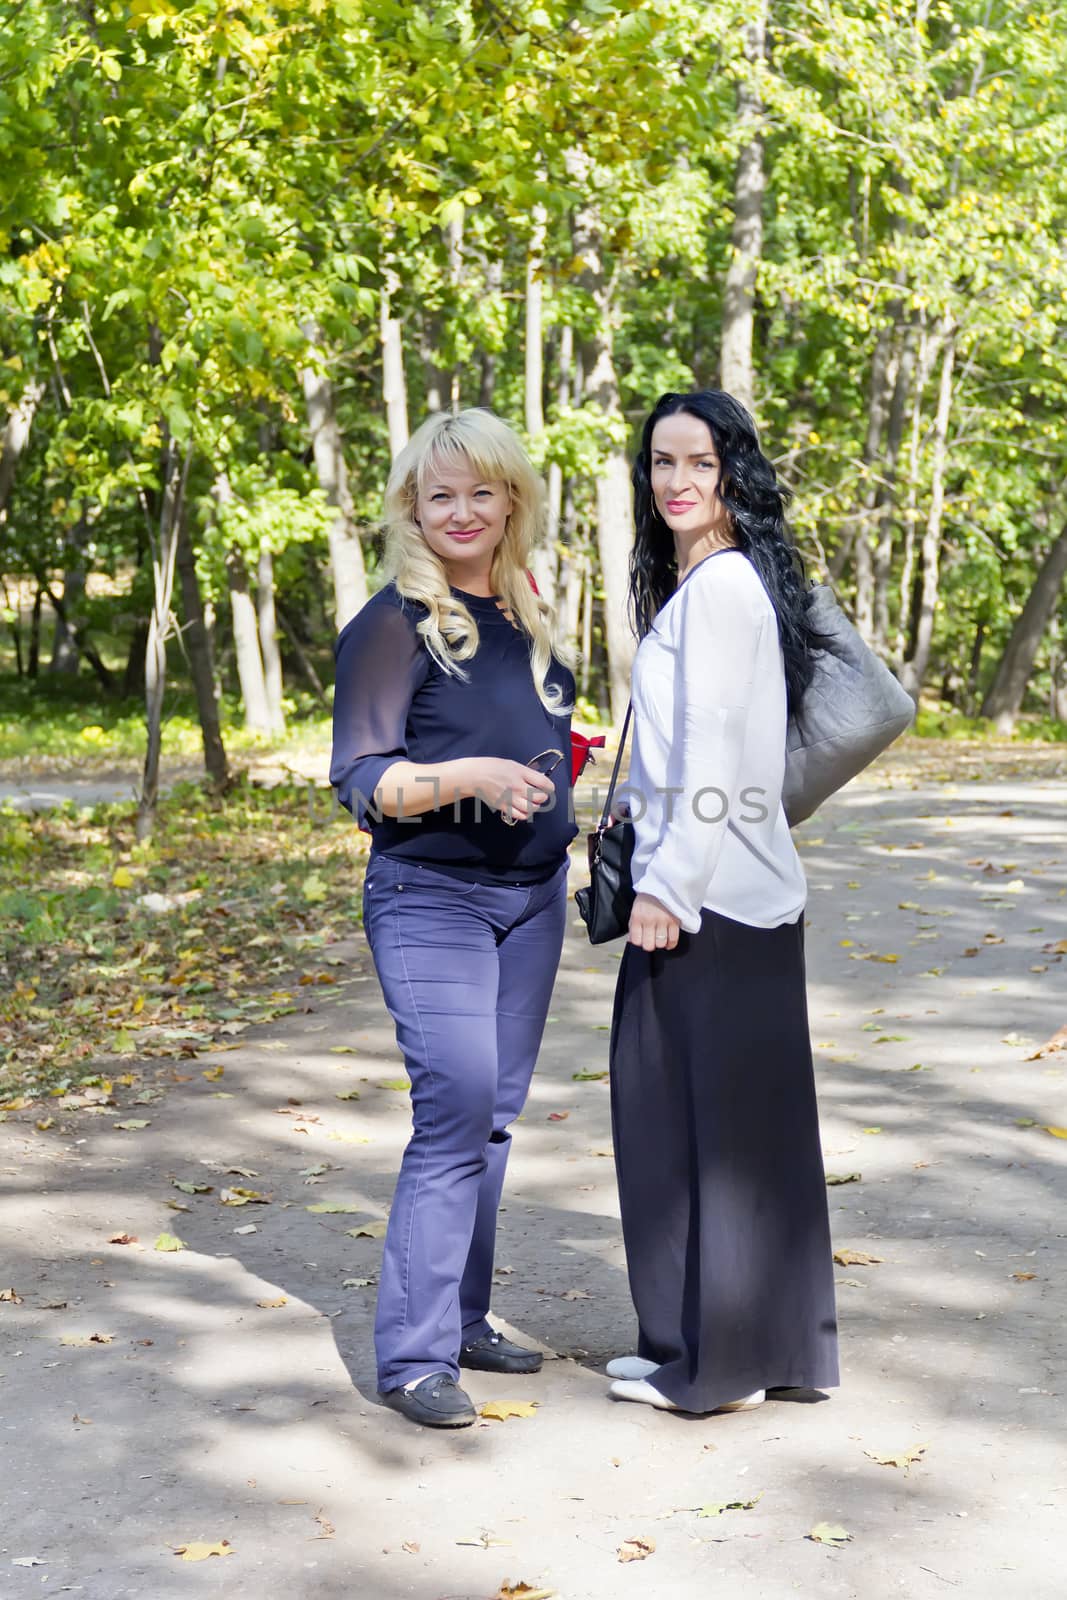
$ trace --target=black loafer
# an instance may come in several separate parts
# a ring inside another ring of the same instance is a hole
[[[471,1425],[476,1421],[477,1413],[469,1398],[448,1373],[440,1372],[429,1375],[409,1390],[401,1388],[381,1395],[384,1402],[414,1422],[428,1427],[457,1428]]]
[[[528,1350],[508,1341],[498,1332],[492,1331],[472,1343],[461,1346],[458,1360],[461,1367],[475,1370],[508,1374],[533,1374],[541,1369],[543,1358],[539,1352]]]

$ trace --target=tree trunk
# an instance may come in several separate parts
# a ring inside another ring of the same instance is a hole
[[[171,631],[172,616],[171,607],[179,525],[184,513],[185,494],[194,447],[189,445],[182,460],[168,435],[166,443],[159,517],[152,553],[153,573],[153,606],[148,629],[145,662],[146,747],[135,832],[137,841],[142,842],[151,836],[158,802],[160,761],[162,742],[162,717],[166,680],[166,643]]]
[[[947,321],[944,326],[938,403],[935,421],[930,505],[922,542],[922,588],[913,655],[904,665],[901,677],[904,686],[917,703],[928,666],[939,590],[939,564],[944,498],[944,482],[947,457],[947,441],[953,393],[953,379],[956,344],[956,328]]]
[[[76,676],[80,666],[80,652],[74,636],[64,619],[57,614],[53,636],[52,655],[48,668],[49,674]],[[86,576],[84,569],[69,568],[65,570],[63,589],[63,604],[68,615],[75,614],[85,596]]]
[[[875,501],[873,568],[874,606],[874,648],[883,655],[889,650],[890,620],[889,602],[892,579],[895,518],[897,499],[898,466],[915,367],[915,324],[910,322],[903,330],[888,418],[880,484]]]
[[[36,680],[39,673],[40,639],[40,627],[43,591],[39,585],[36,590],[31,615],[28,650],[27,676],[30,681]]]
[[[584,556],[572,548],[561,548],[557,592],[556,615],[556,641],[570,649],[577,649],[580,626],[584,568]]]
[[[424,373],[426,409],[429,414],[439,413],[445,409],[447,388],[446,377],[439,366],[437,356],[437,345],[440,338],[440,318],[424,311],[418,322],[418,345]]]
[[[980,679],[982,655],[986,631],[986,620],[984,616],[977,620],[965,687],[965,713],[974,716],[978,684]]]
[[[543,290],[544,255],[548,212],[540,205],[534,208],[532,230],[526,258],[524,381],[524,419],[530,445],[536,450],[540,447],[545,429],[544,403]],[[546,519],[537,543],[531,553],[531,566],[541,594],[548,604],[555,608],[558,564],[555,534],[549,524],[546,505]]]
[[[490,409],[494,404],[499,355],[494,351],[483,349],[478,353],[479,385],[477,405]],[[503,262],[497,257],[486,264],[486,297],[498,295],[503,283]],[[452,411],[457,412],[460,408],[459,368],[454,369],[452,396]]]
[[[115,690],[114,677],[98,653],[83,625],[77,622],[68,612],[64,600],[55,594],[48,583],[38,574],[43,592],[50,601],[57,618],[69,633],[78,652],[85,656],[102,687],[109,694]]]
[[[182,638],[196,695],[204,755],[205,770],[212,785],[217,789],[223,789],[229,781],[228,764],[221,733],[210,636],[205,619],[193,548],[186,517],[182,516],[178,523],[176,562],[182,596],[183,627]]]
[[[461,207],[448,224],[445,235],[449,285],[452,295],[452,315],[456,316],[459,304],[459,292],[463,281],[464,265],[463,243],[464,239],[465,210]],[[453,365],[448,377],[448,404],[453,413],[459,412],[461,401],[461,371],[458,362]],[[488,372],[486,368],[486,358],[483,354],[480,385],[483,397],[488,390],[488,398],[479,397],[479,404],[490,406],[495,378],[495,361],[490,361]],[[497,282],[501,281],[502,265],[496,261]]]
[[[143,698],[145,693],[145,666],[149,627],[149,622],[139,619],[135,624],[128,648],[127,659],[120,692],[123,698]]]
[[[935,348],[921,320],[917,361],[918,373],[914,388],[911,419],[908,465],[908,486],[904,516],[905,534],[902,566],[899,589],[900,601],[894,657],[894,669],[901,672],[912,634],[913,594],[915,575],[915,549],[918,520],[918,482],[923,402]]]
[[[1053,672],[1050,693],[1050,714],[1056,721],[1067,722],[1067,661],[1061,658],[1055,664]]]
[[[853,611],[856,628],[865,642],[872,643],[874,628],[874,571],[871,524],[878,493],[876,476],[886,422],[896,374],[893,357],[894,331],[892,323],[886,323],[879,329],[871,364],[868,423],[864,452],[864,492],[858,500],[854,515],[854,561],[855,587]],[[835,568],[848,551],[844,545],[831,568],[834,577],[840,574]]]
[[[763,212],[765,188],[763,129],[764,116],[760,72],[765,58],[768,0],[760,0],[755,19],[744,29],[744,52],[749,68],[736,87],[736,114],[743,140],[736,165],[730,264],[726,274],[721,331],[721,386],[753,414],[755,399],[753,340],[755,294],[763,243]]]
[[[594,603],[592,561],[586,556],[582,561],[581,574],[581,631],[580,654],[580,687],[583,697],[588,698],[591,684],[591,676],[593,637],[593,609]]]
[[[367,601],[368,591],[363,552],[355,520],[340,430],[336,418],[333,388],[328,376],[309,367],[301,375],[308,415],[308,422],[318,482],[334,512],[328,535],[328,540],[334,591],[334,623],[339,632]],[[317,357],[321,360],[322,351],[317,328],[305,324],[304,331]]]
[[[981,716],[995,719],[998,733],[1010,734],[1021,708],[1025,691],[1043,635],[1056,608],[1067,573],[1067,523],[1048,551],[1021,612],[1014,623],[1009,639],[981,708]]]
[[[8,624],[12,639],[15,656],[17,677],[21,680],[25,675],[25,666],[23,657],[22,632],[21,586],[16,582],[14,603],[1,573],[0,575],[0,590],[2,590],[4,608],[8,615]]]
[[[545,425],[543,398],[544,376],[543,340],[544,258],[548,214],[542,204],[533,209],[531,234],[526,257],[524,379],[524,411],[526,431],[532,444],[543,434]]]
[[[0,524],[6,519],[6,508],[14,482],[19,460],[28,442],[34,417],[45,388],[43,383],[33,382],[28,385],[20,399],[8,416],[0,442]]]
[[[88,531],[87,520],[83,515],[66,540],[66,563],[64,575],[63,602],[66,616],[76,618],[84,601],[86,586],[86,573],[84,547]],[[51,674],[77,675],[80,663],[80,653],[75,637],[64,618],[57,615],[53,638],[52,657],[48,669]]]
[[[282,606],[276,602],[276,610],[278,618],[301,671],[315,695],[324,704],[329,704],[328,698],[320,678],[293,625]]]
[[[574,332],[571,324],[565,324],[561,327],[558,355],[558,370],[557,403],[560,408],[569,406],[572,394],[574,343]],[[556,545],[560,541],[563,500],[563,478],[561,466],[554,462],[549,467],[547,482],[547,535],[550,545]]]
[[[277,738],[285,735],[285,724],[282,663],[278,647],[275,607],[273,563],[271,551],[265,548],[260,553],[257,568],[257,605],[259,640],[263,664],[270,730]]]
[[[386,410],[391,455],[395,459],[408,440],[409,434],[401,322],[393,313],[393,302],[399,291],[399,279],[393,266],[385,266],[383,270],[380,303],[380,338],[382,349],[383,397]]]
[[[256,610],[251,596],[247,569],[243,555],[236,547],[231,547],[226,558],[226,569],[231,607],[232,624],[238,675],[244,708],[245,727],[251,732],[270,733],[270,716],[262,658],[260,654]]]
[[[604,637],[608,666],[609,701],[613,720],[621,723],[629,700],[629,679],[635,644],[628,620],[628,565],[633,536],[630,472],[625,446],[620,442],[608,443],[596,480],[597,539],[604,599]],[[593,325],[582,341],[585,398],[600,410],[616,439],[625,427],[613,354],[615,286],[604,265],[600,217],[594,203],[578,209],[573,220],[574,253],[581,266],[574,282],[590,296],[596,311]],[[581,152],[570,151],[567,158],[572,174],[584,180],[581,187],[588,193],[589,167]]]

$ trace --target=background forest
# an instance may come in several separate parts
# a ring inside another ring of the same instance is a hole
[[[8,753],[65,700],[77,706],[87,755],[123,714],[150,715],[141,824],[151,822],[168,671],[201,723],[209,773],[223,779],[230,724],[280,739],[288,718],[324,716],[334,632],[376,587],[381,494],[391,455],[429,409],[484,403],[520,427],[546,479],[549,527],[534,570],[578,659],[585,720],[620,714],[632,648],[623,605],[630,532],[628,461],[638,420],[663,389],[722,384],[755,409],[767,448],[794,493],[793,523],[812,576],[829,575],[861,628],[918,697],[930,732],[977,715],[1055,735],[1067,709],[1067,20],[1055,4],[1024,0],[501,0],[192,0],[4,0],[0,46],[0,201],[6,245],[0,263],[0,571],[4,578],[3,727]]]

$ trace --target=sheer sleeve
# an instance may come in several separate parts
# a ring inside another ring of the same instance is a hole
[[[402,608],[375,598],[342,630],[335,647],[336,671],[333,713],[333,742],[330,777],[341,804],[352,813],[361,828],[367,829],[367,809],[384,772],[397,761],[407,758],[406,725],[413,696],[425,679],[429,665],[411,618]]]

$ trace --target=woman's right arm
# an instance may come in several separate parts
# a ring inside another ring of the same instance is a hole
[[[554,785],[547,777],[516,762],[501,758],[456,758],[438,764],[423,764],[401,761],[390,766],[377,781],[377,803],[385,815],[394,817],[413,816],[452,805],[464,799],[477,799],[490,808],[518,821],[525,820],[554,794]]]

